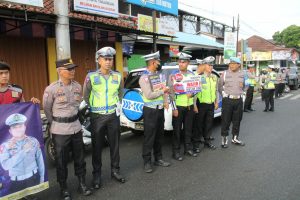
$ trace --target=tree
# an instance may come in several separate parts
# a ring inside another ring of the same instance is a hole
[[[287,47],[296,48],[300,48],[300,26],[292,25],[286,28],[281,32],[278,31],[274,33],[273,38],[276,44],[283,45],[284,45]]]

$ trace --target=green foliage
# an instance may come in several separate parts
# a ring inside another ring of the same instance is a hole
[[[281,32],[278,31],[274,33],[273,38],[276,44],[283,45],[284,45],[287,47],[298,48],[299,50],[300,46],[300,26],[292,25],[286,28]]]

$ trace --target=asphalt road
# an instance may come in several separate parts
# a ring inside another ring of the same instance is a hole
[[[218,148],[213,151],[204,148],[197,158],[185,157],[184,161],[180,162],[171,159],[171,133],[165,134],[163,148],[164,158],[173,164],[168,168],[157,167],[152,174],[143,173],[143,164],[141,154],[143,136],[130,133],[122,136],[120,149],[121,159],[121,171],[126,177],[127,181],[124,185],[110,179],[110,172],[109,149],[103,151],[102,188],[94,192],[92,196],[84,197],[77,194],[77,179],[74,175],[73,163],[69,163],[69,175],[68,184],[74,199],[132,200],[151,199],[181,199],[188,200],[193,199],[216,200],[300,200],[300,134],[299,128],[300,91],[293,91],[281,99],[275,100],[275,112],[263,113],[264,104],[256,97],[254,107],[257,111],[250,113],[244,113],[240,134],[242,140],[247,144],[243,147],[235,146],[231,144],[228,149],[220,149],[220,119],[215,120],[213,134],[217,139],[213,142]],[[42,200],[59,199],[59,186],[56,182],[55,167],[48,166],[50,189],[37,194]],[[90,186],[92,177],[91,158],[91,152],[87,152],[86,158],[87,166],[87,182]]]

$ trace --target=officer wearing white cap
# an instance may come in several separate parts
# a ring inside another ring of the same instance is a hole
[[[173,120],[172,118],[173,128],[172,150],[173,152],[172,157],[179,162],[183,160],[180,150],[181,138],[181,130],[184,125],[184,134],[183,132],[184,138],[184,153],[188,156],[196,157],[197,155],[193,150],[192,141],[191,141],[193,130],[194,112],[193,99],[194,95],[193,93],[183,94],[175,94],[175,90],[174,87],[173,82],[180,78],[184,76],[190,76],[194,75],[193,72],[188,71],[187,68],[190,62],[190,59],[192,56],[181,51],[178,55],[178,60],[179,70],[173,71],[169,78],[170,88],[170,99],[172,107],[173,113]]]
[[[194,151],[199,153],[200,151],[199,147],[201,136],[204,138],[204,147],[214,150],[216,147],[210,141],[214,139],[211,135],[211,128],[213,124],[214,114],[214,110],[218,108],[218,91],[217,87],[218,79],[216,75],[212,74],[213,64],[216,58],[210,56],[201,61],[204,67],[204,71],[202,75],[201,74],[201,79],[202,91],[196,94],[194,105],[194,110],[197,114],[196,115],[196,123],[198,127],[197,132],[194,133],[193,140],[193,145]]]
[[[168,97],[167,93],[170,89],[166,85],[166,77],[162,74],[160,72],[161,67],[160,62],[160,55],[158,50],[157,52],[143,56],[143,57],[147,63],[147,68],[139,80],[139,84],[141,88],[142,92],[142,96],[144,103],[143,111],[144,121],[144,135],[143,150],[142,155],[144,162],[144,170],[146,173],[150,173],[153,171],[151,161],[152,153],[152,149],[154,156],[154,165],[159,166],[166,167],[170,166],[170,163],[163,160],[162,155],[162,151],[161,138],[164,132],[164,108],[168,108]]]
[[[239,139],[240,123],[242,119],[243,111],[243,103],[242,96],[246,90],[245,75],[240,68],[241,62],[239,58],[235,57],[230,57],[229,69],[224,71],[221,76],[218,87],[219,91],[222,95],[222,125],[221,129],[222,143],[221,148],[228,148],[228,142],[229,128],[232,122],[232,143],[238,145],[243,146],[246,144]]]
[[[18,192],[22,190],[39,184],[44,182],[45,168],[42,152],[40,148],[40,144],[36,138],[26,135],[26,127],[25,123],[27,118],[24,114],[14,113],[7,117],[5,124],[10,127],[9,131],[12,137],[5,142],[0,145],[0,162],[3,169],[8,171],[10,178],[10,184],[9,194],[13,193]],[[27,196],[26,199],[30,199]]]
[[[265,107],[264,112],[268,112],[269,111],[274,112],[274,99],[275,83],[277,76],[275,71],[273,70],[275,69],[274,65],[268,65],[267,71],[269,72],[266,75],[265,81],[263,85],[264,89],[264,93]]]
[[[51,124],[50,129],[54,145],[55,155],[57,180],[60,185],[61,191],[61,199],[68,200],[72,199],[67,184],[68,169],[67,169],[69,150],[71,149],[73,155],[75,174],[78,178],[79,182],[78,191],[85,196],[91,195],[91,190],[87,187],[85,182],[86,168],[86,164],[84,160],[84,151],[82,135],[83,133],[81,125],[78,119],[78,111],[82,98],[82,89],[80,84],[73,80],[75,75],[75,69],[77,65],[73,63],[72,59],[69,58],[56,61],[57,72],[59,76],[59,80],[51,84],[45,89],[43,97],[43,103],[44,111],[49,122]]]
[[[255,75],[255,65],[253,64],[248,64],[248,69],[247,74],[249,85],[247,90],[246,97],[244,105],[244,112],[249,112],[254,111],[256,110],[252,108],[252,104],[253,98],[254,88],[256,84]]]
[[[113,58],[116,53],[115,49],[111,47],[103,47],[96,52],[96,60],[99,66],[97,71],[89,73],[86,77],[83,89],[83,96],[90,109],[92,141],[92,154],[93,176],[93,187],[98,190],[101,186],[101,178],[102,156],[102,150],[105,145],[105,135],[107,136],[110,148],[111,168],[111,177],[118,181],[118,182],[125,183],[125,178],[120,173],[120,165],[119,167],[120,159],[119,149],[120,135],[120,123],[118,107],[120,101],[122,97],[122,90],[123,86],[121,74],[118,72],[112,70],[114,58]]]

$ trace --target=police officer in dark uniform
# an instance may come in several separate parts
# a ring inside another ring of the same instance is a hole
[[[14,84],[10,84],[9,82],[10,78],[10,66],[8,63],[0,61],[0,105],[3,104],[9,104],[22,102],[26,101],[24,99],[23,89],[19,86]],[[38,198],[33,195],[29,195],[29,196],[24,197],[24,199],[31,200],[37,200]],[[32,96],[31,101],[33,103],[40,103],[40,100]]]
[[[177,161],[181,161],[184,159],[181,155],[180,150],[181,132],[183,126],[184,144],[184,154],[188,156],[195,157],[198,155],[194,152],[191,139],[192,138],[194,115],[194,98],[193,100],[194,95],[193,93],[183,94],[175,94],[175,90],[174,88],[173,81],[176,81],[177,77],[180,78],[184,76],[190,76],[194,75],[193,72],[186,70],[190,62],[191,55],[181,52],[177,55],[179,56],[178,61],[179,66],[179,70],[175,70],[170,76],[169,80],[170,86],[170,97],[173,113],[172,124],[173,122],[173,128],[172,149],[173,153],[172,157]]]
[[[254,88],[256,84],[254,66],[254,64],[248,64],[248,68],[249,68],[247,73],[248,81],[249,85],[246,93],[246,97],[244,105],[244,112],[249,112],[254,111],[256,110],[252,108],[252,104],[253,98]]]
[[[244,72],[240,68],[241,62],[239,58],[235,57],[230,57],[229,69],[224,72],[219,80],[219,91],[222,95],[222,116],[221,114],[222,122],[221,133],[222,139],[222,143],[221,148],[228,148],[228,136],[229,128],[232,122],[232,143],[238,145],[243,146],[246,144],[239,139],[240,123],[242,119],[243,111],[243,96],[245,92],[246,88],[245,80],[245,76]]]
[[[64,59],[56,61],[57,72],[59,76],[59,80],[49,85],[45,90],[43,97],[43,101],[44,111],[48,120],[51,125],[50,130],[54,144],[57,176],[57,180],[61,188],[61,199],[68,200],[72,199],[69,191],[67,187],[67,182],[68,171],[67,167],[69,154],[71,149],[73,155],[74,161],[75,174],[78,178],[79,181],[78,192],[86,196],[90,195],[92,192],[86,185],[85,181],[86,169],[86,164],[84,160],[84,146],[82,136],[83,133],[81,125],[78,119],[78,111],[82,98],[82,92],[81,85],[74,80],[75,70],[76,65],[70,59]]]
[[[153,150],[155,160],[154,165],[158,166],[167,167],[171,164],[162,159],[162,155],[161,138],[164,132],[164,106],[167,110],[169,106],[167,93],[170,89],[166,85],[166,78],[159,72],[160,68],[160,58],[159,52],[154,53],[143,56],[147,63],[147,69],[141,77],[140,76],[139,82],[142,92],[142,96],[144,103],[143,111],[144,119],[144,139],[143,148],[144,170],[147,174],[152,172],[151,160],[152,148]]]
[[[119,102],[122,97],[122,78],[120,73],[112,70],[114,56],[117,52],[111,47],[104,47],[96,52],[96,60],[99,65],[99,70],[89,73],[86,77],[83,89],[84,99],[90,107],[91,126],[92,138],[92,147],[93,149],[92,154],[93,176],[93,187],[98,190],[101,186],[101,178],[102,156],[102,150],[105,144],[105,135],[107,136],[110,146],[111,168],[111,177],[120,182],[125,184],[125,178],[120,173],[120,168],[119,164],[120,160],[119,150],[120,132],[120,123],[119,114],[120,104]]]

